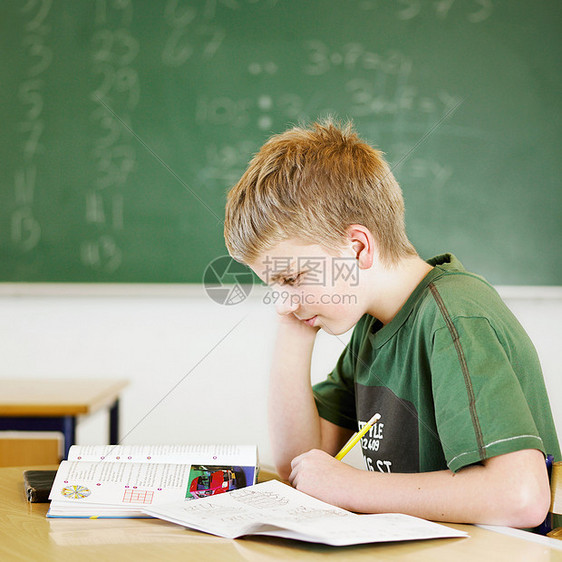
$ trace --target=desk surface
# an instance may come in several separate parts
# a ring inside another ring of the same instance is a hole
[[[112,404],[118,397],[121,390],[129,383],[125,380],[107,379],[0,379],[0,416],[18,417],[29,416],[73,416],[83,414],[89,414],[101,408]]]
[[[29,504],[25,499],[22,474],[23,468],[0,468],[0,559],[7,560],[69,561],[132,560],[154,561],[175,560],[236,561],[321,560],[330,559],[340,561],[344,556],[346,561],[376,560],[397,560],[443,562],[472,562],[476,560],[488,560],[512,562],[526,562],[562,560],[562,553],[547,546],[467,525],[450,525],[469,532],[470,538],[448,539],[354,546],[338,548],[304,543],[290,540],[259,537],[230,540],[188,530],[180,526],[154,519],[136,520],[118,519],[114,520],[46,519],[47,504]],[[267,473],[262,473],[262,480],[272,476]]]

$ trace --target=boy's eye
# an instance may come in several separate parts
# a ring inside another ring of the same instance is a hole
[[[289,277],[285,277],[282,282],[283,285],[293,285],[298,282],[298,281],[302,275],[302,272],[297,274]]]

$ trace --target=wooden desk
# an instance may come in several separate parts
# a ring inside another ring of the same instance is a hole
[[[76,424],[78,415],[88,415],[104,407],[109,408],[109,444],[117,444],[119,437],[119,393],[129,383],[124,380],[90,379],[0,379],[0,430],[59,431],[63,432],[65,443],[65,459],[71,445],[75,443]]]
[[[470,538],[449,539],[354,546],[338,548],[304,543],[290,540],[259,537],[230,540],[188,530],[180,526],[154,519],[138,520],[117,519],[111,520],[45,519],[48,504],[30,504],[26,502],[23,489],[22,468],[0,468],[0,560],[20,560],[76,562],[115,560],[125,562],[129,560],[156,561],[166,560],[243,561],[316,560],[351,561],[394,560],[444,562],[472,562],[476,560],[500,562],[530,562],[562,560],[562,552],[546,546],[467,525],[450,525],[469,532]],[[262,479],[266,480],[273,475],[262,472]]]

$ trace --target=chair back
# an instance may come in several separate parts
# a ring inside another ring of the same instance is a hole
[[[559,519],[562,514],[562,462],[554,462],[552,464],[550,477],[551,499],[551,504],[549,510],[553,517],[557,515]],[[562,539],[562,527],[558,527],[547,533],[548,536],[553,538]]]

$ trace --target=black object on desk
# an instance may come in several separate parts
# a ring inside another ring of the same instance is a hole
[[[49,501],[48,499],[57,471],[55,470],[25,470],[23,473],[24,481],[24,485],[27,501],[33,503],[45,503]]]

